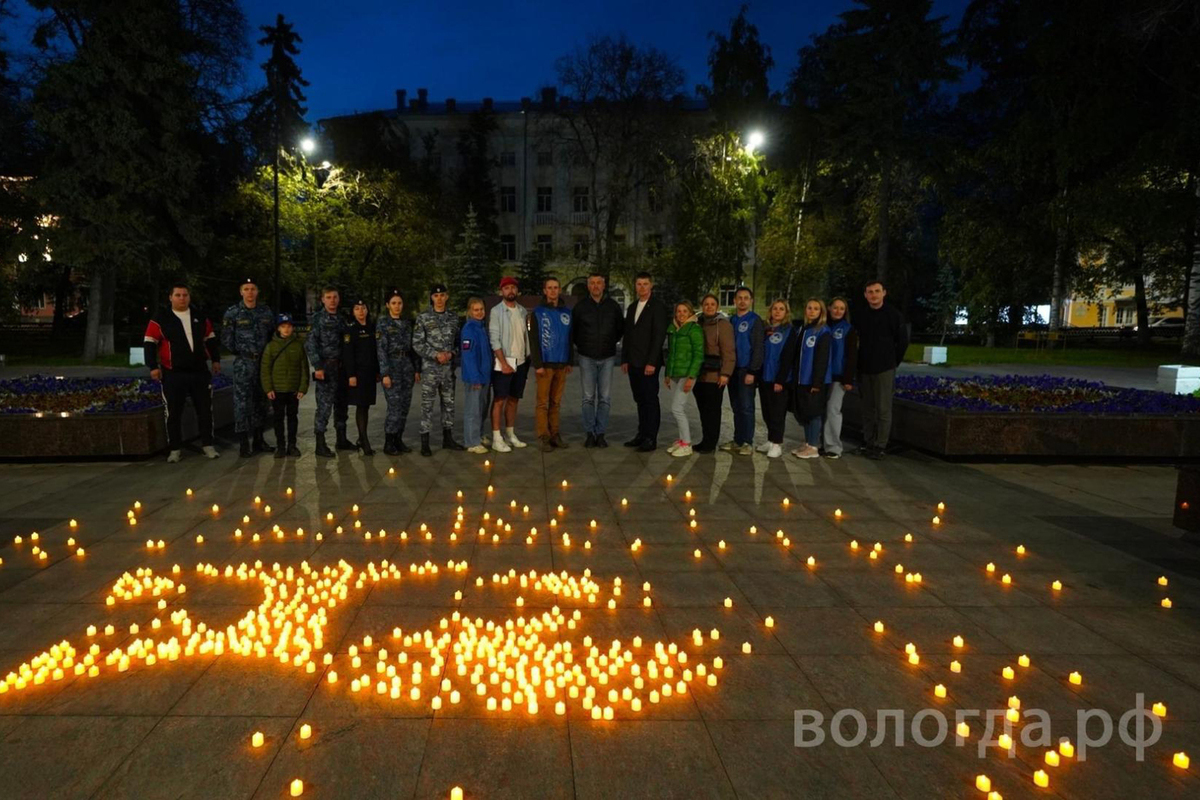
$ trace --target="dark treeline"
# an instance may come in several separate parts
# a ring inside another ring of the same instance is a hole
[[[571,101],[556,107],[553,134],[591,180],[589,263],[608,274],[652,268],[668,292],[693,297],[723,282],[748,281],[765,297],[852,294],[867,277],[882,277],[920,329],[941,330],[965,307],[972,330],[990,342],[1019,328],[1037,305],[1049,303],[1054,328],[1064,299],[1134,285],[1140,334],[1156,307],[1186,307],[1185,353],[1200,353],[1200,7],[1190,0],[974,0],[957,26],[932,14],[930,0],[854,0],[828,29],[812,37],[781,87],[767,82],[774,61],[747,8],[710,39],[709,76],[693,91],[672,55],[616,36],[599,37],[561,55],[548,82]],[[374,296],[395,283],[418,298],[429,280],[446,278],[459,299],[491,287],[500,268],[491,114],[476,111],[456,143],[458,171],[443,176],[428,147],[397,139],[376,114],[341,120],[336,130],[314,131],[306,117],[302,35],[284,19],[247,21],[236,0],[24,0],[40,20],[31,43],[0,39],[0,314],[53,294],[61,327],[68,308],[87,308],[86,358],[112,353],[116,334],[164,297],[167,282],[186,275],[201,303],[215,309],[235,296],[238,277],[253,273],[286,310],[303,310],[305,291],[327,281]],[[622,226],[659,191],[669,215],[664,241],[627,245]],[[547,269],[537,253],[516,254],[522,276],[533,281]],[[280,285],[275,284],[274,181],[278,181]],[[0,31],[8,31],[17,0],[0,0]],[[692,93],[710,109],[697,126]],[[323,144],[311,154],[298,146],[310,134]],[[252,41],[268,54],[254,65]]]

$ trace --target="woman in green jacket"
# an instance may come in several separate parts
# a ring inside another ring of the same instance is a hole
[[[285,313],[278,315],[275,335],[267,345],[261,358],[260,377],[263,390],[272,402],[276,441],[275,458],[282,458],[286,455],[297,456],[301,454],[296,444],[298,404],[309,387],[309,365],[303,344],[295,335],[291,316]],[[283,437],[285,416],[287,423],[287,438]]]
[[[667,452],[674,456],[681,457],[692,455],[690,428],[686,412],[686,400],[699,374],[704,355],[704,336],[696,320],[694,309],[690,302],[681,301],[675,305],[674,323],[667,331],[668,354],[664,368],[665,386],[671,396],[671,410],[679,429],[679,437]]]

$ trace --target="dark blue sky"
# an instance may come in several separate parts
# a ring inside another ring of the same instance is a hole
[[[299,63],[311,86],[307,89],[310,122],[332,115],[393,107],[395,88],[407,88],[411,98],[418,87],[428,87],[431,99],[450,97],[467,100],[490,96],[503,101],[534,95],[538,86],[553,82],[555,59],[595,35],[624,33],[634,42],[655,46],[676,57],[685,71],[687,91],[707,80],[708,32],[727,29],[741,4],[740,0],[605,0],[593,3],[572,0],[508,2],[489,0],[407,3],[376,0],[243,0],[243,6],[256,41],[259,25],[272,23],[281,10],[304,38]],[[760,0],[751,4],[749,15],[777,62],[771,78],[772,89],[781,88],[795,64],[798,49],[851,5],[850,0]],[[967,0],[935,0],[934,9],[956,25]],[[265,52],[256,46],[250,79],[257,82]]]

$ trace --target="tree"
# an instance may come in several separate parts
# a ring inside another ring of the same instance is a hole
[[[446,280],[454,307],[465,310],[468,299],[473,296],[484,296],[498,283],[498,266],[495,242],[487,238],[479,226],[476,212],[471,206],[467,212],[459,242],[451,259],[452,268]]]
[[[687,145],[680,123],[682,71],[674,59],[653,47],[639,47],[623,37],[605,37],[599,38],[556,61],[559,88],[570,96],[569,104],[559,106],[551,136],[571,151],[571,156],[588,185],[591,240],[590,256],[598,271],[609,274],[617,248],[617,231],[627,220],[649,188],[662,182],[667,162],[664,156]]]
[[[540,250],[531,249],[522,256],[517,275],[523,294],[534,294],[540,291],[548,274],[546,270],[545,260]]]
[[[496,188],[491,176],[495,161],[489,151],[489,142],[492,135],[498,128],[494,112],[482,108],[470,113],[467,128],[458,139],[457,146],[462,166],[457,176],[458,206],[456,213],[465,215],[466,209],[473,207],[479,228],[490,238],[495,238],[499,232],[497,225]]]
[[[775,63],[768,46],[761,44],[757,27],[747,21],[748,6],[742,5],[737,16],[731,21],[728,35],[710,31],[709,37],[714,41],[708,57],[710,84],[696,86],[697,94],[705,99],[716,116],[719,125],[723,131],[740,130],[750,125],[760,125],[765,123],[774,101],[769,89],[768,75]]]
[[[925,157],[931,118],[935,115],[939,86],[958,77],[958,71],[951,61],[953,49],[944,27],[945,17],[930,17],[931,0],[855,0],[856,8],[839,14],[839,21],[802,50],[788,93],[811,112],[833,159],[845,169],[861,171],[875,183],[876,277],[887,280],[889,265],[889,249],[894,236],[891,216],[894,178],[904,164]]]
[[[268,150],[272,153],[274,202],[273,219],[274,254],[274,281],[275,305],[279,306],[281,293],[280,278],[281,266],[278,191],[280,154],[285,142],[296,142],[308,129],[303,117],[307,110],[301,104],[306,100],[301,88],[308,85],[293,57],[299,54],[298,45],[302,40],[280,13],[274,26],[259,26],[265,36],[258,41],[259,46],[271,46],[271,56],[262,66],[266,76],[266,85],[251,98],[251,108],[247,121],[260,154]]]
[[[165,271],[199,274],[210,239],[209,218],[218,184],[202,175],[223,150],[216,134],[207,124],[206,106],[236,70],[222,69],[212,54],[223,49],[212,44],[213,31],[237,29],[237,6],[217,0],[171,3],[136,0],[118,4],[79,0],[58,2],[31,0],[31,5],[45,14],[34,38],[46,58],[33,97],[33,116],[47,147],[31,192],[55,220],[55,255],[86,273],[90,285],[84,359],[89,361],[114,351],[113,316],[117,301],[116,282],[122,275],[138,274],[146,285],[155,285]],[[197,91],[199,86],[212,86],[213,92]],[[229,24],[213,24],[218,17]]]

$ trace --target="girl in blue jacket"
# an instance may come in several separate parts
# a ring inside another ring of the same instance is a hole
[[[477,297],[472,297],[468,301],[466,322],[460,332],[460,353],[465,402],[463,423],[464,429],[464,444],[468,452],[485,455],[489,450],[481,444],[481,429],[484,399],[491,376],[492,356],[487,328],[482,322],[486,313],[483,301]]]
[[[827,323],[827,312],[824,302],[816,297],[806,301],[802,328],[795,340],[792,377],[792,410],[805,432],[805,444],[791,452],[795,457],[809,459],[819,457],[823,416],[826,402],[827,388],[831,380],[829,352],[831,335]]]
[[[759,389],[762,412],[767,431],[767,442],[757,449],[771,458],[777,458],[781,456],[789,399],[788,385],[792,370],[791,361],[785,361],[784,354],[794,347],[793,341],[796,330],[790,319],[790,306],[786,300],[778,299],[770,305],[765,336]]]

